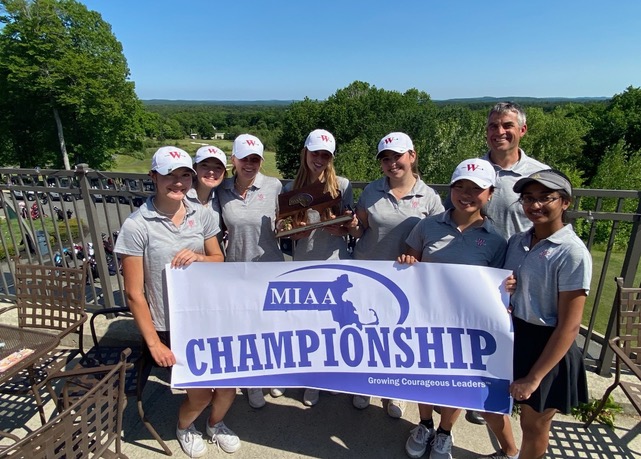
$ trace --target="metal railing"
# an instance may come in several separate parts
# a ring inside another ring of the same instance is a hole
[[[18,254],[31,262],[46,263],[62,262],[77,266],[80,261],[76,255],[80,249],[87,253],[89,244],[93,246],[95,261],[88,290],[89,303],[96,309],[124,305],[124,286],[117,259],[110,251],[123,221],[153,193],[154,185],[147,174],[104,172],[91,170],[84,165],[77,165],[75,171],[28,169],[0,169],[0,216],[4,217],[0,223],[0,242],[2,273],[0,284],[0,300],[11,301],[13,297],[13,268],[9,258]],[[625,286],[633,286],[641,254],[641,191],[576,189],[573,207],[566,213],[567,220],[580,227],[580,232],[589,250],[603,252],[603,261],[600,270],[594,272],[593,277],[598,280],[590,296],[592,307],[589,319],[582,330],[584,358],[594,364],[602,375],[609,373],[612,354],[607,345],[603,345],[613,332],[616,317],[612,298],[604,296],[605,286],[615,275],[625,278]],[[609,322],[606,330],[602,334],[595,331],[596,319],[602,308],[608,308]],[[622,237],[624,237],[625,255],[621,266],[612,261]],[[448,191],[448,185],[432,185],[444,198]],[[366,186],[368,182],[351,182],[356,194]]]

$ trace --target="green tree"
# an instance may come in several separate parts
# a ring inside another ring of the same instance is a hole
[[[630,153],[630,148],[624,140],[620,140],[614,145],[607,148],[591,184],[591,188],[603,189],[636,190],[641,189],[641,149]],[[600,211],[605,212],[623,211],[634,214],[638,205],[637,200],[626,200],[622,208],[618,209],[621,204],[617,198],[606,198],[602,200]],[[615,241],[619,248],[625,247],[629,240],[631,229],[631,223],[621,223]],[[612,224],[608,222],[596,222],[596,242],[605,243],[608,239]],[[594,208],[593,198],[589,198],[587,203],[589,208]]]
[[[404,131],[414,139],[419,138],[432,120],[435,108],[427,93],[412,88],[404,93],[379,89],[364,82],[356,81],[345,88],[339,90],[325,101],[320,102],[308,99],[292,104],[285,116],[282,125],[282,133],[277,142],[277,166],[283,177],[293,178],[299,167],[300,150],[308,133],[314,129],[320,128],[329,130],[335,136],[337,144],[337,172],[353,180],[372,180],[380,176],[380,169],[375,159],[377,142],[387,133],[395,131]],[[349,159],[340,157],[344,152]],[[364,166],[368,160],[371,166]],[[351,163],[360,164],[356,168]]]
[[[621,140],[625,141],[626,157],[641,149],[641,88],[629,86],[623,93],[615,95],[604,108],[598,106],[597,116],[592,120],[590,133],[586,136],[586,145],[582,159],[582,168],[587,174],[590,179],[595,176],[596,170],[607,150],[613,147]]]
[[[144,136],[142,106],[135,93],[133,82],[128,80],[129,70],[120,44],[114,36],[110,27],[97,12],[90,11],[83,5],[73,0],[0,0],[0,21],[4,26],[0,32],[0,108],[2,125],[0,144],[10,145],[9,162],[26,167],[41,166],[70,168],[69,155],[76,162],[86,162],[95,168],[107,167],[111,162],[113,153],[122,153],[124,149],[141,149]]]
[[[527,108],[527,118],[528,132],[523,139],[522,144],[524,150],[540,161],[562,170],[580,167],[580,160],[585,144],[584,138],[590,128],[587,121],[581,117],[573,116],[573,107],[559,106],[550,113],[546,113],[540,108]]]

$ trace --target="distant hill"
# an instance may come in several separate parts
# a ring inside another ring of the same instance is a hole
[[[289,105],[295,100],[256,100],[252,101],[232,100],[179,100],[157,99],[150,100],[142,100],[143,104],[148,105],[211,105],[234,106],[284,106]]]
[[[440,100],[434,100],[435,103],[442,104],[451,104],[455,103],[468,104],[491,104],[503,101],[510,101],[522,104],[560,103],[565,103],[574,102],[578,103],[595,102],[609,100],[609,97],[579,97],[575,98],[553,97],[540,98],[534,97],[494,97],[484,96],[486,97],[470,98],[459,98]]]
[[[553,97],[544,98],[530,97],[486,97],[470,98],[434,99],[435,103],[440,105],[455,104],[462,104],[471,105],[478,104],[487,105],[496,103],[502,101],[512,101],[521,104],[527,105],[569,103],[573,102],[580,103],[599,102],[609,100],[609,97],[579,97],[575,98]],[[193,105],[244,106],[287,106],[297,100],[181,100],[159,99],[152,99],[150,100],[142,100],[143,104],[151,106],[158,105],[183,105]]]

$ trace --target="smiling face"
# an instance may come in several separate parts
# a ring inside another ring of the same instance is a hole
[[[250,182],[254,180],[258,173],[262,162],[262,158],[258,154],[253,154],[246,157],[239,159],[232,155],[233,164],[236,170],[236,174],[237,178],[244,182]]]
[[[328,164],[332,161],[333,157],[329,151],[323,150],[319,150],[315,151],[307,150],[305,157],[306,165],[308,169],[310,174],[314,179],[318,179],[324,173],[327,168]]]
[[[206,158],[198,163],[195,167],[199,186],[202,186],[207,189],[211,189],[217,187],[224,180],[226,168],[217,158]]]
[[[488,146],[493,153],[501,155],[516,154],[518,151],[520,140],[525,134],[527,130],[527,125],[519,126],[517,113],[513,112],[497,113],[495,112],[489,117],[486,128],[487,142]]]
[[[563,226],[563,212],[569,208],[570,200],[563,198],[559,191],[552,190],[539,183],[535,182],[528,185],[523,189],[520,199],[526,216],[535,225],[549,225],[554,229],[558,229]]]
[[[191,170],[185,167],[181,167],[173,171],[166,175],[162,175],[157,172],[152,172],[151,178],[156,187],[156,200],[160,202],[179,201],[184,199],[188,190],[192,187],[193,174]]]
[[[457,181],[450,186],[452,203],[456,211],[471,214],[476,213],[480,213],[483,206],[490,200],[492,193],[491,187],[484,189],[472,181],[465,179]]]
[[[411,150],[404,153],[400,153],[390,150],[384,150],[378,156],[382,171],[385,175],[391,179],[399,179],[404,177],[408,174],[412,174],[413,165],[416,160],[416,156],[415,152]]]

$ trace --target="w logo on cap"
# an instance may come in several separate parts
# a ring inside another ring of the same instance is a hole
[[[392,137],[387,137],[386,139],[385,137],[384,143],[387,144],[394,142],[395,139]]]
[[[247,145],[251,146],[255,146],[256,144],[256,142],[252,139],[247,139],[246,142]]]
[[[169,151],[168,153],[172,158],[177,159],[181,158],[182,155],[181,154],[179,151]]]
[[[473,172],[477,170],[480,166],[476,164],[467,164],[467,170]]]
[[[322,141],[327,142],[329,142],[330,141],[329,136],[325,135],[321,135],[320,137]]]

